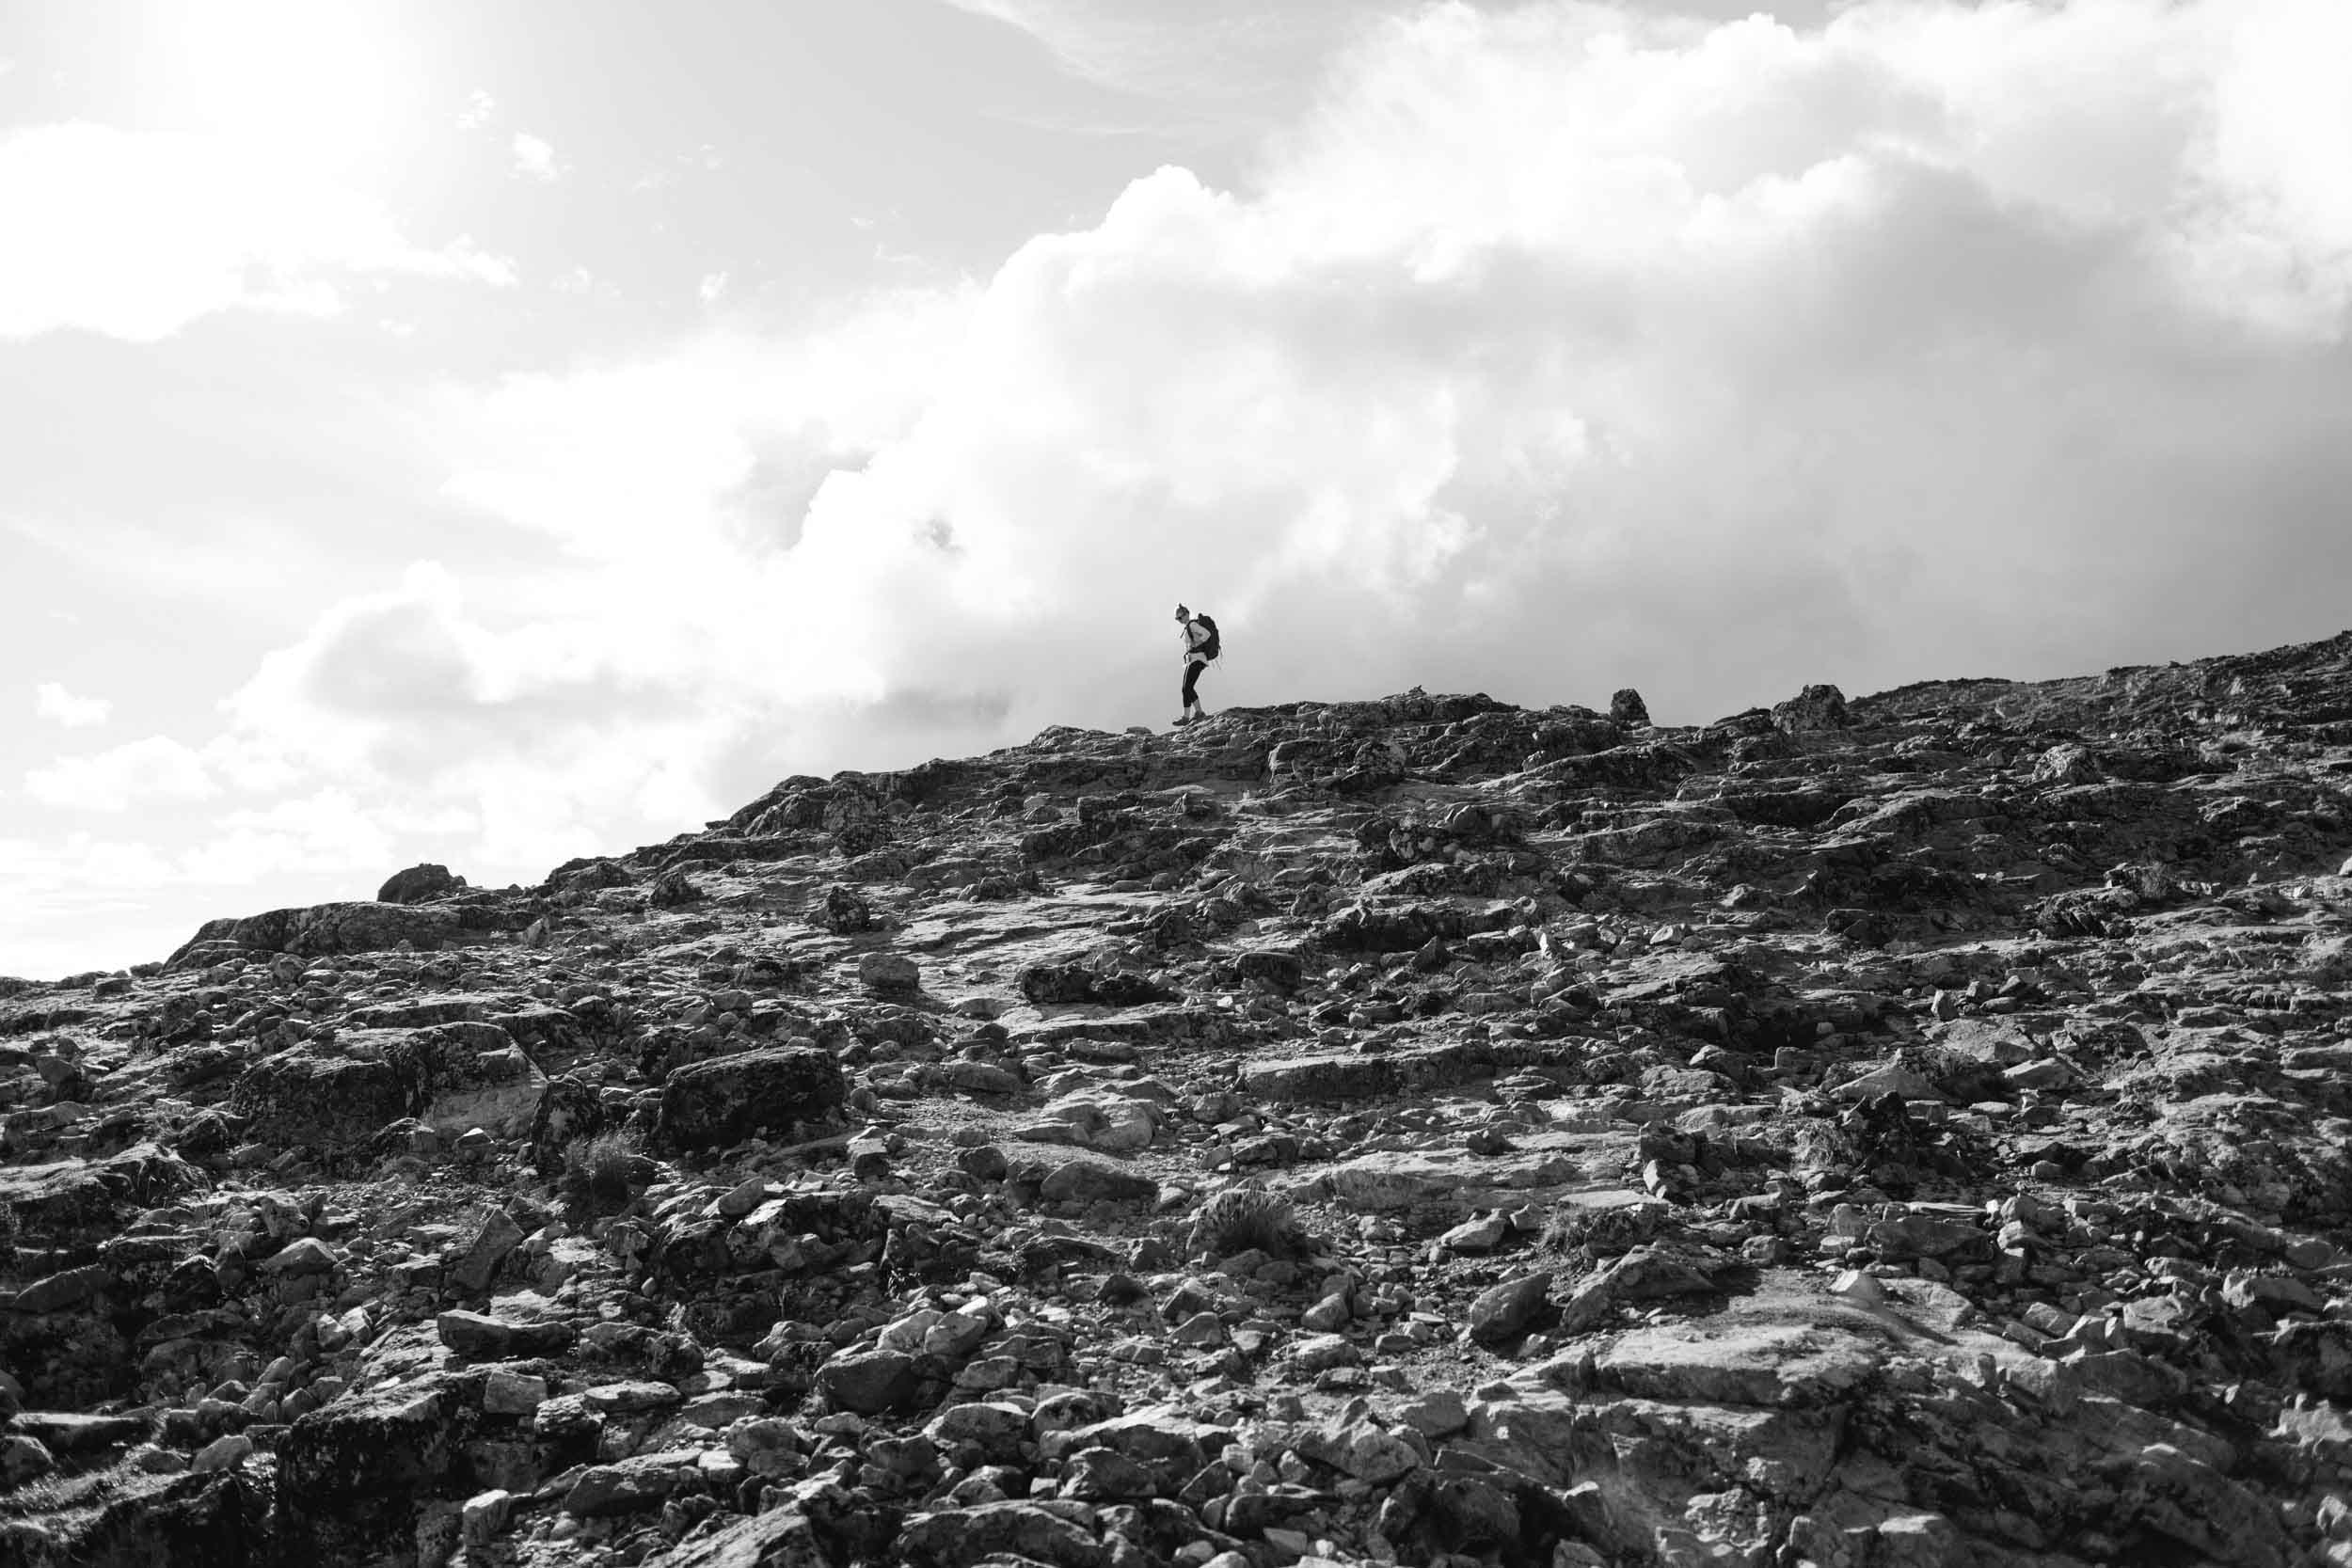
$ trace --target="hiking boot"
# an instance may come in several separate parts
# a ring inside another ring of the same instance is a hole
[[[1172,721],[1172,727],[1182,727],[1191,722],[1192,719],[1191,715],[1185,714]]]

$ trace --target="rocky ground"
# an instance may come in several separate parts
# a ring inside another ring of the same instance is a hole
[[[1604,712],[1422,695],[1226,712],[1173,736],[1052,730],[1023,748],[889,774],[791,779],[709,830],[498,892],[415,867],[368,901],[211,923],[167,963],[0,989],[0,1560],[23,1564],[594,1564],[1118,1568],[1336,1564],[2352,1564],[2352,633],[2318,645],[2045,684],[1941,682],[1849,702],[1828,687],[1704,727],[1653,726],[1631,692]]]

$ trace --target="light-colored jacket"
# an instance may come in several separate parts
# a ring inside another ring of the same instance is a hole
[[[1180,662],[1189,663],[1197,660],[1207,662],[1198,650],[1206,643],[1210,635],[1208,630],[1197,618],[1188,620],[1181,627]]]

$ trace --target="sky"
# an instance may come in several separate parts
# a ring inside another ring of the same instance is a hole
[[[165,957],[206,918],[349,897],[423,860],[492,887],[702,827],[783,777],[982,752],[1057,724],[1165,725],[1177,712],[1176,600],[1216,614],[1230,655],[1202,685],[1208,705],[1371,697],[1413,687],[1596,706],[1632,685],[1663,723],[1701,722],[1828,680],[1855,694],[1932,676],[2047,677],[2332,636],[2352,617],[2352,8],[2338,0],[860,0],[856,6],[488,0],[10,0],[0,26],[0,974],[44,978]]]

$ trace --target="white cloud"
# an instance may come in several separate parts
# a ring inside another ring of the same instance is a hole
[[[1289,0],[1278,7],[1256,0],[1191,0],[1174,26],[1164,0],[949,0],[950,4],[1028,33],[1071,75],[1097,86],[1162,101],[1189,118],[1212,111],[1256,120],[1297,100],[1312,62],[1388,15],[1411,8],[1408,0]]]
[[[156,736],[87,755],[60,758],[47,767],[30,770],[24,775],[24,793],[38,802],[61,809],[119,813],[134,804],[155,800],[200,800],[218,793],[219,785],[202,753],[167,736]]]
[[[661,800],[720,810],[756,772],[974,748],[1058,722],[1164,719],[1167,600],[1216,610],[1235,648],[1216,701],[1462,686],[1549,702],[1645,683],[1661,713],[1695,720],[1823,677],[1865,687],[1935,673],[2091,668],[2166,648],[2260,643],[2280,624],[2329,614],[2346,564],[2313,501],[2345,483],[2343,262],[2330,229],[2330,162],[2305,158],[2299,131],[2329,104],[2288,74],[2220,92],[2216,74],[2282,56],[2322,8],[2086,1],[2051,8],[1858,5],[1825,30],[1646,21],[1603,8],[1436,8],[1385,29],[1338,71],[1319,109],[1273,149],[1254,190],[1221,193],[1173,168],[1136,181],[1093,229],[1033,239],[977,291],[899,297],[783,341],[710,335],[660,357],[446,394],[430,423],[453,433],[451,497],[561,543],[573,568],[557,579],[499,588],[496,629],[444,578],[331,618],[240,700],[255,724],[421,788],[499,790],[570,832]]]
[[[77,696],[58,683],[49,682],[37,685],[35,696],[36,716],[72,729],[96,727],[105,723],[111,712],[112,704],[106,700]]]
[[[485,90],[477,88],[469,94],[465,106],[456,118],[455,123],[459,129],[469,131],[477,130],[487,124],[496,113],[497,103],[493,96]]]
[[[393,824],[381,810],[365,810],[348,791],[331,788],[265,807],[225,813],[216,834],[176,859],[174,874],[189,880],[217,885],[250,884],[289,871],[353,873],[380,879],[398,861]]]
[[[338,284],[350,276],[441,277],[490,284],[512,282],[512,266],[462,239],[434,250],[407,240],[381,206],[305,162],[297,148],[246,136],[134,131],[79,122],[0,131],[0,211],[8,214],[9,242],[0,248],[0,339],[77,328],[141,341],[167,337],[197,317],[239,308],[301,314],[331,313],[342,306]]]
[[[446,499],[548,542],[560,560],[499,576],[420,567],[389,590],[333,607],[240,690],[196,765],[238,787],[342,797],[408,861],[425,829],[469,876],[530,875],[568,855],[644,842],[739,803],[777,775],[978,751],[1057,722],[1164,721],[1175,679],[1166,607],[1178,597],[1217,613],[1233,651],[1210,705],[1466,688],[1529,702],[1593,701],[1634,684],[1668,721],[1695,721],[1827,678],[1857,691],[1934,674],[2050,674],[2333,631],[2352,568],[2335,501],[2352,483],[2351,170],[2328,150],[2343,107],[2308,63],[2343,25],[2327,0],[1970,6],[1864,2],[1822,30],[1648,21],[1600,7],[1433,8],[1369,40],[1239,192],[1166,168],[1136,181],[1092,228],[1032,239],[989,278],[764,337],[735,322],[647,356],[440,391],[416,419],[441,445]],[[247,825],[322,858],[381,849],[324,806],[315,831]]]
[[[522,132],[516,132],[510,143],[514,171],[522,176],[543,182],[553,182],[562,172],[552,145],[544,139]]]
[[[698,298],[706,305],[715,303],[725,291],[729,280],[729,276],[726,272],[721,271],[705,275],[700,280],[697,290]]]

